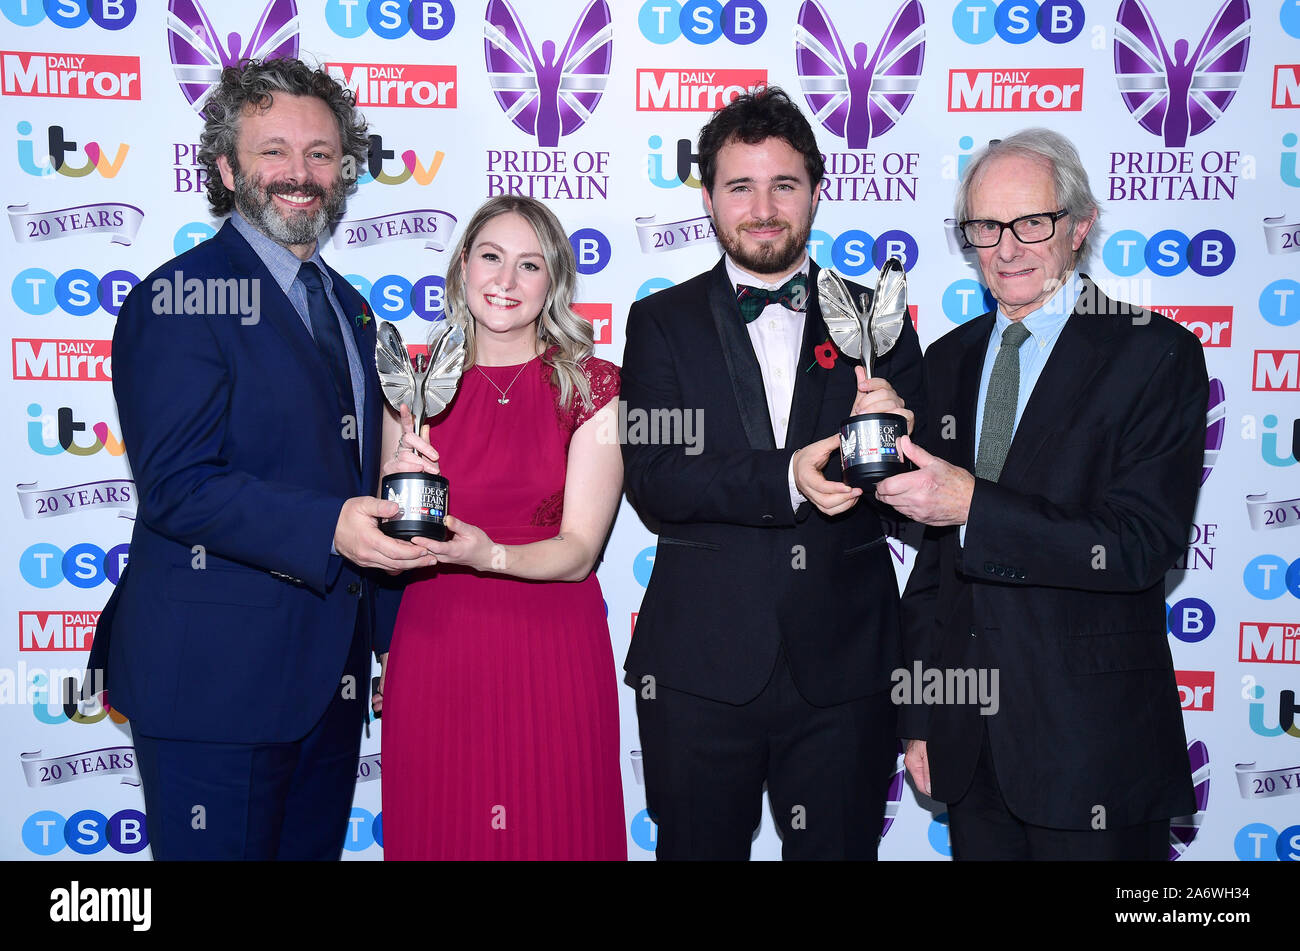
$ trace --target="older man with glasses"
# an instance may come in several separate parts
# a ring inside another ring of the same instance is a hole
[[[1195,811],[1178,691],[1166,635],[1163,578],[1184,548],[1199,489],[1208,387],[1202,350],[1195,336],[1160,315],[1109,299],[1078,267],[1099,212],[1076,149],[1060,134],[1037,128],[997,141],[972,161],[959,188],[956,217],[998,308],[942,336],[925,354],[928,446],[899,441],[918,469],[880,482],[876,497],[929,527],[903,600],[905,652],[927,672],[969,672],[998,695],[944,696],[901,708],[900,735],[909,741],[905,762],[919,790],[948,804],[953,853],[956,859],[1167,859],[1171,818]]]

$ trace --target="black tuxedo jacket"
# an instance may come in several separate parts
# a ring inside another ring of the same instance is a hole
[[[1082,829],[1121,826],[1192,813],[1195,809],[1180,706],[1166,633],[1164,577],[1186,545],[1202,468],[1208,385],[1202,350],[1195,336],[1160,315],[1109,300],[1085,277],[1084,287],[1023,413],[998,482],[976,479],[963,547],[956,528],[928,530],[902,602],[908,666],[998,671],[998,712],[982,717],[977,704],[915,704],[901,709],[900,735],[927,739],[933,798],[953,803],[967,791],[986,721],[998,780],[1011,811],[1023,821],[1056,828]],[[958,327],[930,346],[926,355],[929,451],[973,472],[975,413],[980,375],[995,315],[990,313]]]
[[[757,697],[767,682],[783,643],[795,684],[810,703],[828,706],[884,690],[900,658],[897,586],[879,516],[867,495],[847,513],[828,518],[807,502],[792,510],[788,481],[790,458],[798,448],[838,432],[857,394],[853,362],[841,355],[828,370],[818,362],[813,349],[828,339],[815,294],[816,265],[811,265],[809,301],[785,448],[776,449],[759,367],[723,260],[713,270],[633,304],[629,314],[621,391],[631,427],[637,415],[669,410],[700,414],[701,446],[624,443],[628,499],[661,537],[625,666],[628,683],[639,688],[648,674],[660,685],[737,705]],[[919,410],[923,389],[919,341],[908,321],[903,337],[877,367],[876,375],[888,378],[910,409]],[[833,453],[825,475],[840,479],[839,453]]]

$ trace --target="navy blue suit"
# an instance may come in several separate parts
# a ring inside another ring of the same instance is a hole
[[[358,467],[356,432],[346,434],[328,369],[300,316],[248,242],[228,221],[216,236],[158,268],[135,288],[121,308],[114,335],[114,395],[140,500],[127,569],[102,615],[88,666],[105,669],[110,704],[130,719],[134,735],[174,740],[242,744],[276,744],[302,740],[317,725],[340,691],[346,665],[360,657],[356,644],[386,649],[400,591],[379,586],[371,573],[330,552],[336,523],[346,498],[375,492],[378,476],[382,400],[373,366],[375,321],[349,321],[365,367],[365,418],[359,421],[365,455]],[[233,315],[156,314],[157,289],[182,280],[232,277],[260,281],[260,311],[255,320]],[[369,314],[359,294],[332,270],[334,292],[347,315]],[[354,692],[362,697],[353,724],[359,737],[368,663]]]

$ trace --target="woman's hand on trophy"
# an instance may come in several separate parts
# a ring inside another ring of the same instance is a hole
[[[393,455],[384,461],[381,467],[381,474],[385,476],[408,472],[424,472],[432,474],[440,474],[438,460],[440,456],[427,440],[428,424],[423,427],[424,435],[416,434],[414,430],[414,421],[408,406],[402,405],[400,411],[401,435]]]
[[[445,541],[435,541],[428,539],[414,539],[415,544],[422,546],[441,563],[464,565],[479,571],[507,572],[505,547],[497,544],[481,529],[458,519],[448,514],[443,521],[451,536]]]

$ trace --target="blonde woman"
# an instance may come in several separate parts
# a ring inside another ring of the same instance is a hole
[[[457,396],[423,436],[413,432],[409,415],[386,419],[383,472],[438,471],[451,482],[446,542],[423,542],[439,564],[412,578],[405,591],[381,685],[384,845],[388,859],[626,859],[626,840],[618,754],[617,684],[602,595],[594,570],[620,500],[623,466],[615,434],[619,368],[592,356],[592,327],[570,308],[577,278],[574,257],[563,228],[546,206],[529,198],[502,195],[485,203],[472,217],[454,253],[446,284],[446,313],[465,328],[469,355]]]

